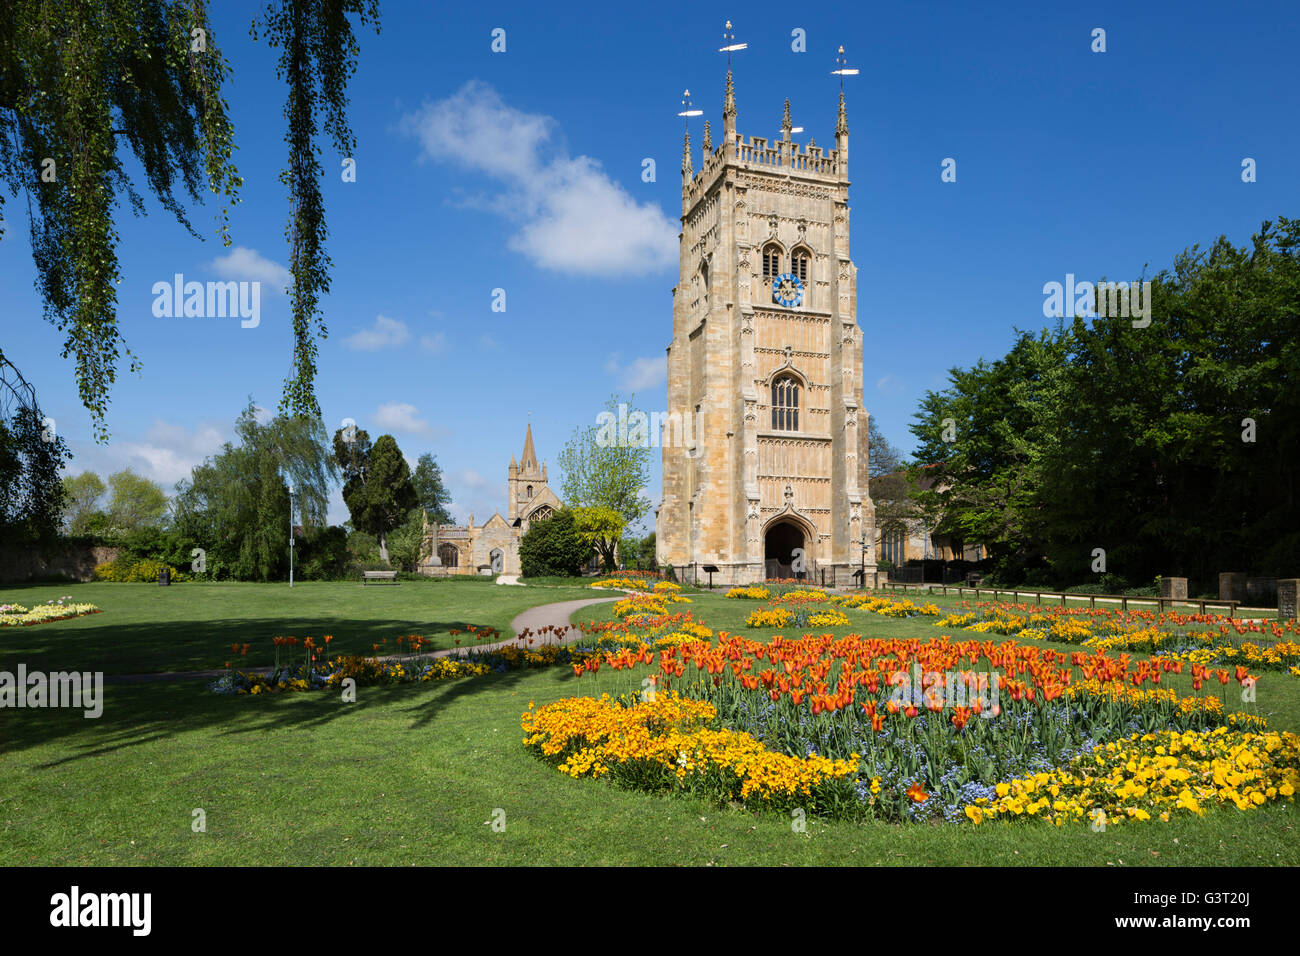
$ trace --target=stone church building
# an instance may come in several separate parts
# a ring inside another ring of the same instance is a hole
[[[695,172],[688,132],[683,152],[679,282],[673,290],[672,340],[667,350],[669,413],[695,418],[694,437],[682,442],[664,442],[662,458],[663,501],[657,511],[657,551],[660,564],[716,566],[715,583],[738,584],[794,575],[801,568],[811,579],[849,586],[854,572],[865,568],[868,586],[876,581],[876,534],[868,481],[867,413],[863,406],[863,337],[856,318],[856,268],[850,257],[848,129],[843,91],[840,95],[834,149],[794,143],[788,99],[779,141],[738,134],[735,86],[727,69],[722,140],[715,146],[705,123],[700,171]]]
[[[481,526],[476,526],[472,512],[466,526],[430,524],[426,512],[419,572],[433,576],[476,574],[521,574],[518,543],[533,521],[545,519],[562,507],[560,498],[549,488],[545,461],[538,465],[530,424],[527,429],[522,456],[518,462],[512,457],[508,470],[507,485],[508,516],[504,518],[497,512]]]

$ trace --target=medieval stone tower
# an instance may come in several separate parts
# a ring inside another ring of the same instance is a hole
[[[512,457],[509,467],[507,480],[508,512],[507,521],[513,524],[519,519],[530,521],[548,517],[560,506],[558,499],[548,487],[547,468],[544,462],[539,466],[535,450],[530,423],[527,428],[522,458],[518,462]]]
[[[849,585],[853,572],[865,566],[867,585],[875,582],[874,511],[868,491],[867,415],[862,402],[862,334],[856,320],[856,268],[849,256],[848,125],[841,91],[834,149],[794,144],[788,99],[779,140],[740,136],[732,73],[727,69],[722,141],[715,148],[706,122],[700,171],[694,172],[688,133],[683,154],[679,284],[674,288],[672,341],[668,348],[668,411],[694,424],[664,438],[662,460],[663,499],[657,515],[657,547],[660,564],[718,566],[715,583],[738,584],[805,573],[808,578]]]

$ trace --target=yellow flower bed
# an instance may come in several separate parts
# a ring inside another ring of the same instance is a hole
[[[604,694],[599,700],[588,697],[569,698],[523,714],[524,745],[557,762],[560,771],[574,777],[598,777],[617,772],[624,781],[652,788],[676,785],[705,791],[722,799],[760,799],[771,803],[809,795],[823,783],[851,778],[857,771],[857,754],[850,760],[832,760],[814,755],[803,759],[771,751],[747,733],[709,728],[707,724],[717,717],[713,705],[669,694],[625,708]]]
[[[1000,817],[1036,817],[1059,824],[1087,820],[1096,825],[1111,825],[1127,819],[1168,821],[1174,813],[1204,816],[1207,807],[1231,804],[1243,812],[1276,800],[1292,800],[1300,781],[1300,736],[1286,732],[1254,733],[1220,727],[1208,732],[1166,732],[1140,735],[1107,744],[1073,760],[1068,767],[997,784],[995,800],[981,799],[965,808],[965,815],[976,824]]]
[[[851,622],[847,615],[838,610],[826,610],[814,613],[809,616],[809,625],[813,627],[836,627],[849,626]]]
[[[794,612],[786,608],[776,608],[758,609],[751,612],[746,619],[746,626],[751,628],[774,627],[787,627],[795,618]]]
[[[690,599],[679,595],[665,594],[636,594],[615,602],[612,613],[616,617],[625,620],[631,617],[646,615],[666,615],[668,603],[690,603]]]
[[[61,603],[53,601],[29,607],[16,604],[0,604],[0,627],[12,627],[29,626],[101,612],[99,608],[90,603],[73,603],[63,598]]]
[[[858,593],[836,596],[831,599],[838,607],[856,608],[891,617],[906,617],[920,615],[940,617],[942,613],[938,606],[932,603],[920,606],[908,599],[897,601],[888,598]]]
[[[654,591],[658,593],[674,593],[681,590],[680,585],[667,581],[659,581],[654,586]]]
[[[589,588],[598,589],[619,589],[643,592],[648,590],[647,582],[625,577],[611,577],[592,582]]]
[[[796,589],[779,596],[778,600],[797,604],[810,602],[817,603],[827,602],[830,599],[827,593],[817,590],[801,589]]]
[[[973,612],[962,614],[951,614],[935,622],[935,626],[940,627],[965,627],[975,621],[978,615]]]
[[[726,592],[725,597],[730,598],[760,600],[766,600],[770,598],[771,594],[767,588],[756,586],[743,587],[733,588]]]

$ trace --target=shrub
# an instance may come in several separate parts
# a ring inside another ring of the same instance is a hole
[[[519,550],[523,577],[558,576],[578,576],[582,567],[592,555],[592,547],[581,540],[576,530],[573,515],[568,509],[561,509],[550,518],[532,524],[521,540]]]
[[[190,576],[163,562],[148,558],[141,558],[126,552],[111,561],[103,563],[94,568],[94,580],[119,583],[155,583],[162,569],[169,569],[172,582],[183,582],[191,580]]]

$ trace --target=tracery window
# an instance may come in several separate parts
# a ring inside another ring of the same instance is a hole
[[[782,251],[779,245],[772,243],[764,247],[762,255],[763,273],[763,278],[771,280],[781,273],[782,257]]]
[[[772,426],[775,430],[798,431],[799,396],[799,381],[791,375],[785,375],[776,379],[772,385]]]
[[[797,277],[804,285],[808,282],[810,271],[811,254],[806,247],[798,247],[792,252],[791,263],[791,273]]]

